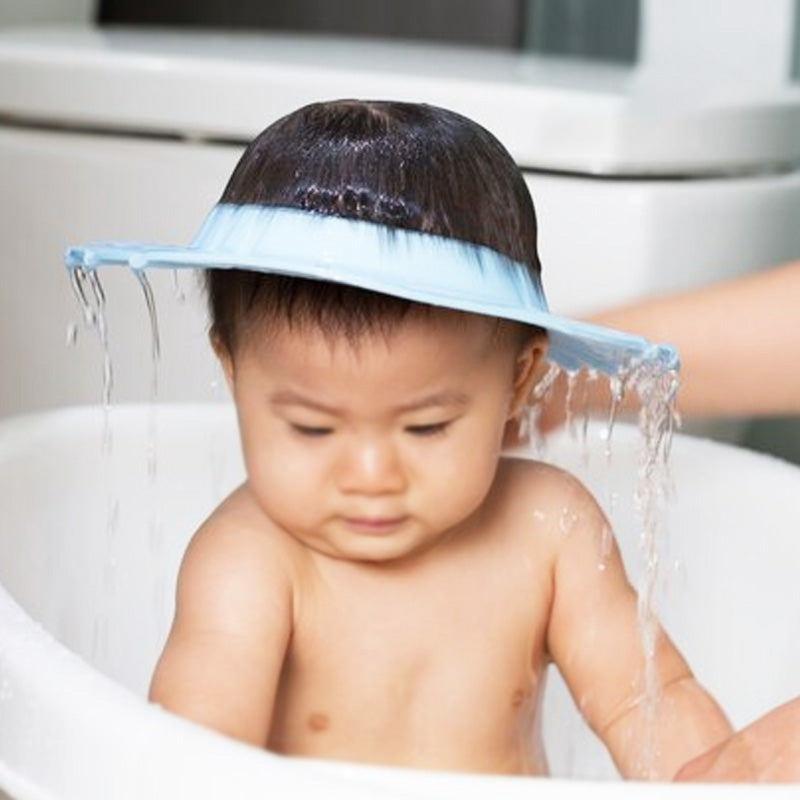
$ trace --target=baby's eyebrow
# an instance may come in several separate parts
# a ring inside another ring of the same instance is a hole
[[[451,390],[442,390],[397,406],[395,410],[401,413],[405,413],[435,407],[463,407],[469,403],[469,396],[463,392]],[[269,399],[272,405],[300,405],[332,415],[338,414],[341,410],[290,389],[285,389],[274,392]]]
[[[325,413],[332,414],[337,413],[337,409],[290,389],[278,390],[268,398],[271,404],[276,405],[302,405]]]
[[[469,403],[469,396],[463,392],[450,390],[443,390],[420,398],[409,403],[400,405],[397,410],[403,412],[414,411],[432,407],[451,407],[455,406],[462,407]]]

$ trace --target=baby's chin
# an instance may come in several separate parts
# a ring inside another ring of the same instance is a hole
[[[413,562],[424,557],[452,535],[450,530],[432,532],[413,518],[407,517],[378,520],[355,518],[338,519],[322,527],[323,532],[311,534],[296,530],[289,532],[299,543],[321,555],[337,560],[376,565],[398,565]]]

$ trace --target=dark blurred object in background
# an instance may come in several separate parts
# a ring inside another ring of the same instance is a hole
[[[512,49],[521,47],[523,35],[520,0],[283,0],[100,0],[99,23],[130,23],[167,26],[171,25],[323,33],[431,40],[463,44],[476,44]]]
[[[523,50],[542,54],[635,64],[638,50],[640,0],[124,0],[99,0],[99,24],[125,24],[320,33],[434,41],[455,44],[486,46],[516,51]]]
[[[636,63],[638,54],[640,0],[527,0],[526,7],[523,46],[525,50],[545,54],[623,63]]]

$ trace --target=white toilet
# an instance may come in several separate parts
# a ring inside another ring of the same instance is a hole
[[[516,54],[385,42],[258,35],[66,28],[0,31],[0,235],[4,289],[0,295],[0,415],[101,400],[103,361],[96,338],[79,324],[77,343],[66,345],[80,316],[61,260],[66,245],[99,239],[187,242],[219,195],[245,143],[272,120],[309,101],[347,96],[424,101],[453,108],[483,123],[504,142],[525,171],[538,212],[545,287],[552,307],[559,312],[582,313],[650,293],[704,283],[798,255],[800,251],[800,170],[800,92],[776,74],[726,87],[712,76],[673,74],[668,81],[652,44],[653,61],[635,68],[571,62]],[[203,401],[224,397],[204,336],[205,314],[193,276],[154,276],[162,347],[157,389],[160,401]],[[148,318],[139,287],[129,274],[105,272],[114,402],[149,398],[153,384]]]

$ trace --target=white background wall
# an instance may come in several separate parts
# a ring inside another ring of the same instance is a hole
[[[724,4],[716,0],[642,0],[642,38],[640,42],[640,53],[643,65],[648,69],[663,73],[666,79],[673,81],[683,74],[696,75],[699,69],[708,77],[718,76],[725,80],[761,81],[772,86],[779,84],[790,75],[792,67],[795,32],[795,16],[800,2],[796,0],[725,0]]]

